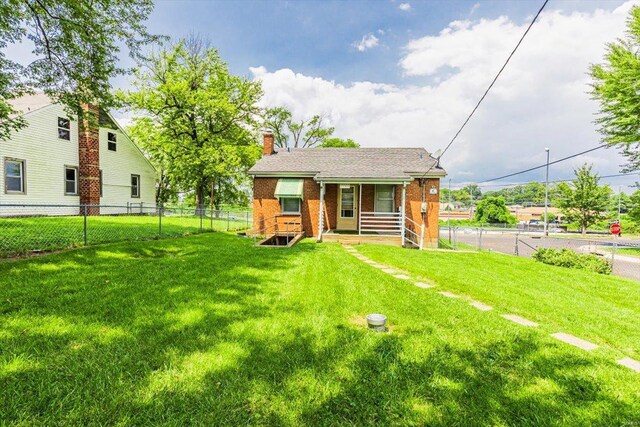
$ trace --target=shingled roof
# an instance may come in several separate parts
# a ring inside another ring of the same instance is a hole
[[[250,170],[248,174],[256,176],[313,176],[317,181],[346,180],[354,180],[358,179],[367,180],[389,180],[408,181],[426,174],[428,176],[446,176],[446,171],[437,165],[437,161],[424,148],[307,148],[286,150],[281,149],[274,154],[262,157]]]

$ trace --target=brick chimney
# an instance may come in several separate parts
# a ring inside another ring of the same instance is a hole
[[[273,154],[274,154],[274,136],[273,132],[269,130],[265,130],[263,133],[263,156],[269,156]]]
[[[79,193],[81,205],[100,205],[100,172],[99,149],[99,108],[94,105],[88,105],[83,108],[88,117],[79,120],[78,127],[79,171]],[[87,214],[92,215],[100,215],[100,208],[96,206],[87,208]]]

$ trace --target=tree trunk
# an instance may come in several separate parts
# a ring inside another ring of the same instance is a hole
[[[197,187],[196,192],[196,215],[200,216],[204,214],[204,210],[205,208],[204,203],[205,195],[207,190],[206,185],[206,180],[201,180]]]

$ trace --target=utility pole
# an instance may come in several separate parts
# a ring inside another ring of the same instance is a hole
[[[546,165],[546,169],[545,192],[545,198],[544,221],[544,237],[548,236],[548,195],[549,173],[549,168],[550,150],[549,148],[545,148],[547,158]]]
[[[621,219],[621,192],[622,194],[621,186],[619,186],[618,209],[618,224],[622,224],[620,223]]]

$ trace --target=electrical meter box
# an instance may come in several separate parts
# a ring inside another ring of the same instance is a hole
[[[427,204],[426,202],[422,202],[421,207],[421,213],[427,213]]]

